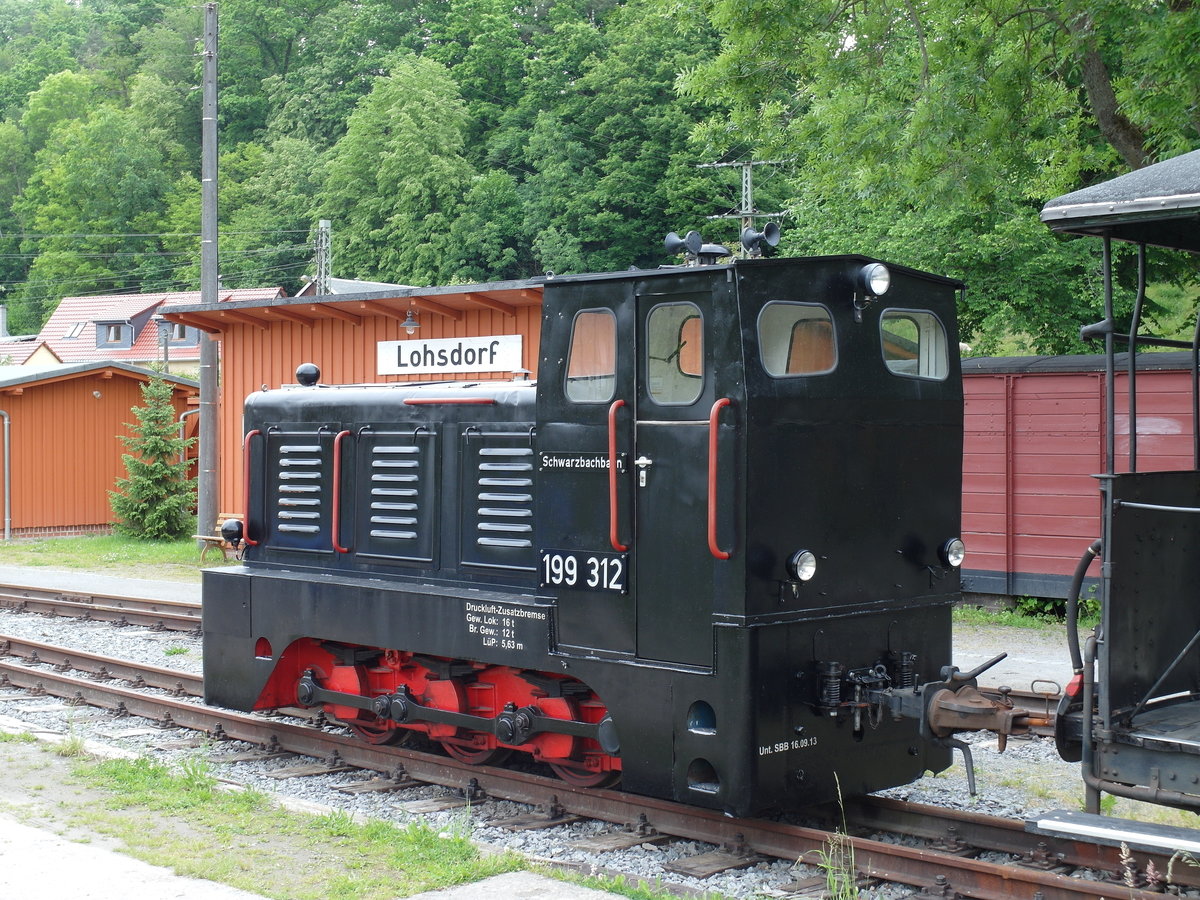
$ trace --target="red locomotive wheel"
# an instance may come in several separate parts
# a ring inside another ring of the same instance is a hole
[[[476,749],[448,741],[440,741],[441,746],[448,755],[460,761],[470,765],[501,765],[508,759],[512,752],[509,748]]]
[[[374,725],[356,722],[351,722],[346,725],[356,736],[367,743],[374,745],[389,745],[400,746],[409,742],[414,733],[409,729]]]
[[[592,772],[585,769],[551,763],[550,767],[559,778],[573,786],[583,788],[606,788],[616,785],[620,780],[622,774],[618,771]]]

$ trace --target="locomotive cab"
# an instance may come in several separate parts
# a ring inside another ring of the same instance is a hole
[[[944,554],[958,540],[962,411],[954,314],[958,283],[858,256],[754,261],[643,274],[581,277],[548,284],[538,394],[540,587],[557,593],[558,653],[649,667],[661,685],[648,694],[646,679],[612,688],[605,700],[651,712],[617,718],[624,743],[670,765],[631,771],[626,758],[624,782],[631,789],[723,808],[795,807],[832,798],[836,771],[844,789],[856,793],[907,781],[949,765],[948,749],[922,738],[916,722],[875,721],[865,692],[932,681],[950,660],[949,606],[958,598],[958,576]],[[890,272],[887,294],[868,279]],[[618,585],[604,581],[614,567],[628,577]]]

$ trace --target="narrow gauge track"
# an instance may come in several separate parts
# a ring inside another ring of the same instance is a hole
[[[0,656],[16,656],[32,664],[42,663],[50,665],[59,671],[73,670],[103,679],[114,678],[130,682],[133,686],[162,689],[178,696],[200,697],[203,692],[203,681],[201,676],[179,670],[132,662],[19,637],[0,634]]]
[[[884,830],[916,835],[930,841],[926,847],[903,846],[859,836],[836,837],[830,831],[762,820],[734,820],[715,812],[606,790],[582,791],[554,778],[460,763],[447,757],[406,749],[374,746],[304,724],[207,707],[185,699],[150,695],[141,690],[64,673],[65,666],[91,668],[146,683],[180,681],[180,672],[112,660],[38,642],[0,637],[0,647],[10,654],[25,654],[28,659],[0,658],[0,684],[40,692],[169,725],[185,727],[224,739],[235,739],[384,773],[404,772],[409,778],[500,798],[616,823],[646,822],[659,834],[723,845],[736,855],[813,860],[836,840],[853,849],[856,868],[867,878],[927,887],[933,896],[965,896],[990,900],[1119,897],[1148,900],[1153,893],[1064,875],[1075,867],[1120,871],[1116,851],[1080,842],[1026,834],[1020,822],[875,798],[846,803],[845,816],[851,832]],[[1025,857],[1028,863],[988,862],[971,857],[987,849]],[[1167,858],[1141,857],[1161,870],[1166,872]],[[1177,874],[1190,875],[1190,869],[1176,866]]]
[[[200,606],[194,602],[136,598],[26,586],[2,585],[0,589],[0,608],[46,615],[71,616],[90,620],[148,627],[153,629],[200,633],[201,625]]]

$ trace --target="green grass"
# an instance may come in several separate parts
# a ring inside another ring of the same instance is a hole
[[[997,625],[1046,630],[1056,624],[1053,620],[1040,617],[1031,617],[1023,614],[1014,609],[995,611],[973,606],[956,606],[953,611],[952,620],[956,623],[971,625]]]
[[[200,552],[191,538],[173,541],[140,541],[117,535],[90,535],[84,536],[24,539],[0,543],[0,566],[25,566],[52,569],[78,569],[121,576],[198,582],[201,576]],[[223,564],[219,554],[210,554],[203,567]]]
[[[1040,615],[1028,615],[1017,609],[993,610],[970,606],[957,606],[953,609],[952,620],[955,624],[1003,626],[1040,630],[1059,628],[1063,625],[1063,619],[1059,617]],[[1093,628],[1099,621],[1098,615],[1083,615],[1078,622],[1081,634]]]
[[[271,897],[301,900],[362,900],[379,897],[400,897],[477,881],[494,875],[532,868],[512,853],[485,854],[471,843],[469,819],[435,830],[417,822],[361,821],[338,809],[315,817],[281,809],[265,794],[251,790],[226,790],[218,783],[207,760],[195,757],[176,770],[153,760],[98,760],[86,757],[72,760],[70,781],[84,785],[99,798],[83,805],[71,815],[71,828],[118,841],[125,853],[152,864],[169,867],[180,874],[219,882]],[[637,900],[665,900],[676,895],[663,887],[601,876],[581,877],[572,873],[531,867],[543,874]]]
[[[279,809],[258,791],[222,791],[204,762],[189,764],[180,773],[148,759],[77,762],[73,776],[104,793],[104,801],[78,811],[77,824],[121,841],[127,853],[152,864],[171,866],[177,873],[218,881],[272,897],[300,900],[356,900],[360,898],[395,897],[456,885],[523,868],[525,864],[513,854],[482,855],[464,835],[435,831],[421,824],[359,823],[342,811],[314,817]]]

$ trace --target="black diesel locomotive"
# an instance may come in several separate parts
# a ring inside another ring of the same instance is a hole
[[[459,759],[482,764],[521,750],[576,785],[606,785],[742,814],[795,807],[903,783],[948,766],[956,730],[1018,727],[1020,716],[977,695],[972,676],[950,669],[950,607],[959,597],[962,406],[953,280],[854,256],[714,261],[725,249],[699,243],[694,233],[679,242],[700,265],[544,279],[539,377],[532,381],[323,386],[313,365],[300,367],[297,386],[253,394],[245,406],[246,492],[243,565],[203,573],[206,701],[244,710],[300,705],[322,708],[370,742],[391,742],[422,734]]]

